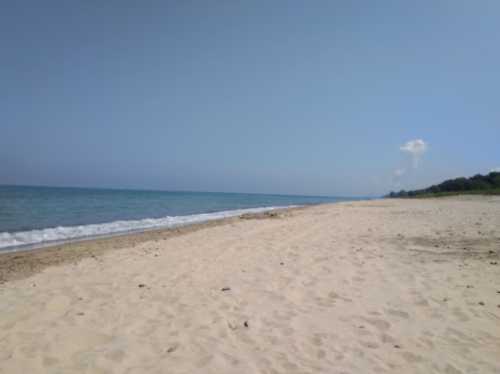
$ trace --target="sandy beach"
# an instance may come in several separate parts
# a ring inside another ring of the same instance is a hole
[[[316,206],[257,217],[237,218],[175,231],[159,231],[60,246],[28,253],[0,255],[0,373],[373,373],[500,373],[500,198],[475,196],[437,199],[363,201]]]

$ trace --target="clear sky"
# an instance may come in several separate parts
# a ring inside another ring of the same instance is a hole
[[[446,178],[485,172],[500,166],[500,0],[398,1],[221,1],[37,1],[5,1],[0,12],[0,184],[24,184],[340,195],[378,195],[397,188],[423,187]]]

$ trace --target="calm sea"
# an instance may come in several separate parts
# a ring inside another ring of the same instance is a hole
[[[72,188],[18,186],[0,186],[0,250],[36,246],[53,242],[64,241],[157,228],[165,228],[239,215],[248,212],[259,212],[287,206],[306,205],[347,200],[354,200],[349,198],[256,194],[185,192]]]

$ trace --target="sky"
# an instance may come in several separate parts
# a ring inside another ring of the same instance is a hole
[[[223,1],[45,1],[4,2],[0,14],[0,184],[14,184],[296,194],[347,196],[376,196],[393,190],[424,187],[447,178],[485,173],[500,166],[500,2],[496,0],[347,1]]]

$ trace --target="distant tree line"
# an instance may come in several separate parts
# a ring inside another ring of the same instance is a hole
[[[489,174],[485,175],[478,174],[468,178],[463,177],[447,180],[438,185],[434,185],[424,189],[409,191],[402,190],[398,192],[392,192],[387,196],[392,198],[409,197],[435,196],[444,195],[464,193],[500,193],[500,172],[490,172]]]

